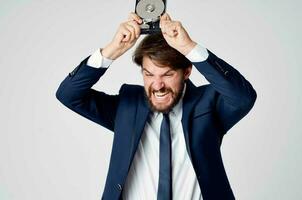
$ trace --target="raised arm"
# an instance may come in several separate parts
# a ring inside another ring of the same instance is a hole
[[[218,94],[216,100],[216,105],[215,109],[224,133],[225,133],[249,112],[253,106],[257,96],[256,92],[252,86],[237,70],[227,63],[212,53],[213,52],[208,51],[209,55],[205,61],[201,62],[193,62],[193,64],[197,69],[210,83],[212,87],[216,90]]]
[[[193,50],[195,55],[200,55],[195,62],[191,60],[193,64],[201,74],[203,74],[217,93],[215,108],[216,115],[219,119],[220,124],[224,132],[226,132],[237,122],[246,115],[253,106],[257,96],[255,91],[252,86],[237,70],[227,63],[213,54],[213,53],[207,50],[207,56],[204,60],[205,51],[201,52],[201,48],[196,48],[197,43],[192,40],[189,35],[180,22],[171,20],[170,15],[166,14],[161,17],[160,25],[164,36],[168,44],[187,57]],[[199,50],[200,52],[195,52]]]
[[[121,23],[112,41],[103,49],[98,54],[94,54],[94,56],[90,56],[85,59],[66,77],[60,85],[56,93],[57,99],[70,109],[83,116],[113,131],[114,127],[114,122],[117,109],[119,102],[119,95],[109,95],[99,91],[92,89],[92,87],[100,78],[106,72],[107,68],[102,65],[103,58],[114,60],[121,56],[123,54],[135,44],[140,34],[140,29],[138,24],[141,23],[141,19],[133,13],[130,13],[128,20],[125,22]],[[88,65],[88,63],[101,63],[100,66],[92,66],[95,64]],[[100,60],[100,62],[95,62],[95,59]]]

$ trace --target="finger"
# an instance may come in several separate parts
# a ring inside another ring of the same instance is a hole
[[[134,21],[129,21],[128,24],[129,25],[133,27],[135,31],[135,35],[137,39],[140,35],[140,26]]]
[[[164,32],[168,35],[172,37],[177,35],[179,29],[178,27],[178,23],[174,22],[175,23],[170,23],[165,26]]]
[[[171,21],[172,20],[169,14],[167,13],[165,13],[167,20]]]
[[[128,22],[125,22],[121,24],[120,27],[120,32],[122,35],[122,37],[120,41],[125,42],[129,42],[129,41],[131,42],[134,38],[135,40],[135,32],[134,28],[130,25],[128,25]]]
[[[166,13],[160,17],[160,28],[161,28],[168,22],[172,22],[172,21],[168,14]]]
[[[131,12],[128,17],[128,21],[135,21],[139,24],[141,24],[142,23],[142,19],[136,14],[137,13]]]
[[[169,21],[161,20],[160,23],[160,27],[163,32],[164,32],[166,27],[168,27],[166,26],[172,22]]]
[[[166,32],[173,22],[171,21],[162,21],[161,26],[162,32]]]
[[[164,13],[161,17],[160,19],[166,21],[171,21],[171,17],[166,13]]]
[[[167,14],[165,12],[160,18],[160,20],[167,20]]]
[[[135,28],[132,26],[128,24],[127,25],[126,23],[125,28],[131,33],[129,42],[131,42],[136,39]]]
[[[121,23],[119,26],[118,30],[116,35],[119,42],[124,41],[128,39],[129,39],[129,35],[128,37],[129,34],[127,30],[125,29],[124,24],[126,23]]]
[[[131,32],[126,29],[123,29],[121,32],[123,36],[123,39],[120,41],[124,42],[128,42],[131,36]]]

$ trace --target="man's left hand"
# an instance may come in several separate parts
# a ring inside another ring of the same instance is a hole
[[[179,21],[173,21],[167,13],[166,13],[160,17],[160,25],[162,33],[165,39],[170,46],[177,50],[184,55],[186,55],[194,48],[197,43],[193,41],[192,41],[187,32]]]

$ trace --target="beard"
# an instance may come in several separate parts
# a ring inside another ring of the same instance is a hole
[[[145,89],[145,98],[146,98],[150,109],[154,112],[156,112],[169,113],[172,109],[180,100],[181,99],[184,87],[184,82],[182,82],[181,85],[180,89],[176,91],[174,91],[170,88],[168,87],[164,87],[159,90],[153,90],[150,86],[148,89],[148,93]],[[159,106],[155,105],[152,101],[152,94],[153,96],[155,92],[168,93],[170,93],[172,96],[172,101],[168,104],[165,106]]]

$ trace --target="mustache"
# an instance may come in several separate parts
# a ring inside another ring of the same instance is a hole
[[[173,93],[172,89],[170,88],[164,87],[158,90],[154,90],[153,88],[149,87],[148,94],[149,92],[149,97],[152,93],[157,92],[161,92],[162,93],[169,92]]]

